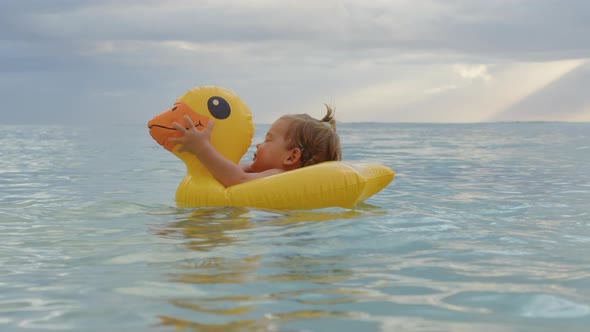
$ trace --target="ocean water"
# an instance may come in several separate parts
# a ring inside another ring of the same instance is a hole
[[[174,192],[185,171],[183,163],[154,142],[143,125],[106,127],[96,126],[0,126],[0,331],[486,331],[587,331],[590,324],[590,123],[497,123],[489,124],[341,124],[339,128],[346,160],[382,163],[396,170],[394,183],[353,210],[336,208],[311,211],[278,211],[243,208],[206,208],[182,209],[175,207]],[[268,126],[259,125],[254,142],[260,141]]]

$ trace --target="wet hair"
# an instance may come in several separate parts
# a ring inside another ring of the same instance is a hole
[[[314,118],[306,114],[297,114],[285,115],[280,118],[281,119],[290,121],[289,128],[286,134],[286,140],[290,144],[289,149],[298,148],[301,150],[301,167],[312,165],[327,161],[336,161],[341,160],[341,147],[339,137],[336,131],[336,121],[334,117],[335,110],[325,103],[326,109],[326,115],[320,120]]]

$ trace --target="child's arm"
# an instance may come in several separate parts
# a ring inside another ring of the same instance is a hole
[[[277,169],[272,169],[258,173],[252,173],[248,172],[250,164],[237,165],[223,157],[220,153],[216,151],[210,143],[210,136],[213,125],[213,120],[209,121],[206,128],[202,131],[197,130],[189,116],[184,117],[188,130],[177,122],[172,125],[183,135],[179,138],[170,138],[169,141],[181,144],[180,152],[189,152],[195,155],[220,183],[227,187],[259,178],[283,172],[283,170]]]

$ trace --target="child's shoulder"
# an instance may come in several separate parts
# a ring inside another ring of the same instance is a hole
[[[251,167],[252,163],[241,163],[238,165],[241,170],[247,173],[251,173],[252,172]]]

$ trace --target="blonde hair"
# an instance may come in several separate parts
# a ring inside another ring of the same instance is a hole
[[[279,118],[290,121],[289,129],[286,134],[286,139],[290,144],[289,149],[298,147],[301,151],[301,167],[308,166],[327,161],[334,161],[341,160],[341,147],[339,137],[336,131],[336,121],[334,117],[335,110],[325,103],[326,109],[326,115],[320,120],[313,118],[307,114],[299,114],[285,115]],[[326,122],[330,126],[325,126]]]

